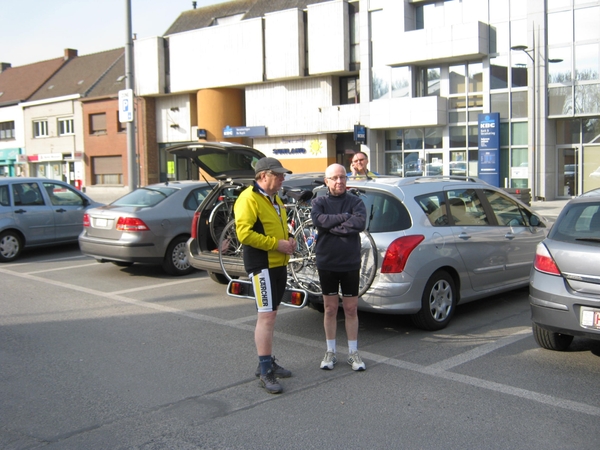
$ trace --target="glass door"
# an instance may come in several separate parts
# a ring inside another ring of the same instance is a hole
[[[568,148],[558,148],[557,151],[558,156],[557,167],[557,174],[558,178],[557,189],[557,197],[571,197],[579,195],[580,190],[579,185],[579,147],[570,147]]]

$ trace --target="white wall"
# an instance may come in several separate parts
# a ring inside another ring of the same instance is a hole
[[[134,69],[135,93],[140,96],[161,94],[165,92],[164,38],[160,37],[153,37],[134,41]]]
[[[76,99],[67,99],[60,101],[58,98],[57,101],[38,104],[23,104],[24,130],[24,136],[26,152],[29,156],[37,154],[52,153],[72,154],[77,151],[83,151],[84,148],[83,141],[84,132],[83,127],[83,111],[82,104]],[[71,118],[72,117],[74,121],[74,135],[62,136],[58,136],[58,118]],[[47,120],[48,124],[48,137],[38,138],[33,138],[33,120]]]
[[[308,36],[309,58],[309,71],[311,75],[340,72],[349,70],[349,20],[347,12],[347,3],[342,1],[333,1],[308,6]]]
[[[265,15],[265,64],[266,78],[269,80],[283,79],[293,77],[300,77],[304,75],[305,59],[305,51],[303,17],[302,11],[295,9],[288,10]]]
[[[157,141],[162,143],[181,142],[196,140],[196,137],[191,137],[191,127],[190,118],[192,114],[189,94],[182,94],[157,98],[155,103],[157,123]],[[171,125],[179,125],[176,127]]]
[[[176,34],[169,37],[171,80],[170,84],[171,92],[187,92],[210,87],[224,87],[263,82],[263,41],[262,18],[259,18],[226,25],[222,25]]]
[[[334,88],[333,83],[338,83],[337,78],[331,77],[318,77],[283,82],[265,83],[257,85],[246,87],[246,120],[248,126],[266,126],[269,135],[289,135],[307,133],[350,131],[359,119],[359,105],[333,105],[332,101]]]

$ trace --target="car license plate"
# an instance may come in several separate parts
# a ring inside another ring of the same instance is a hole
[[[108,220],[104,218],[96,218],[95,221],[95,226],[99,228],[106,228],[108,224]]]
[[[600,329],[600,310],[595,309],[581,308],[581,315],[580,320],[581,326],[596,329]]]

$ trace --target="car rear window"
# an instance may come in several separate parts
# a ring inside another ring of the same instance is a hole
[[[552,228],[549,234],[549,238],[560,241],[573,242],[585,240],[596,241],[600,242],[600,203],[596,203],[576,204],[571,206]]]
[[[154,206],[179,190],[179,189],[167,187],[153,188],[140,188],[118,199],[111,204],[117,206],[148,207]]]
[[[370,233],[399,231],[409,229],[412,223],[410,215],[403,203],[394,196],[381,192],[371,191],[361,192],[361,197],[365,204],[369,220],[367,227]]]

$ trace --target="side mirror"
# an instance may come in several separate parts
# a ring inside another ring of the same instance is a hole
[[[532,215],[530,218],[530,224],[532,227],[536,227],[540,226],[541,222],[538,216],[536,215]]]

